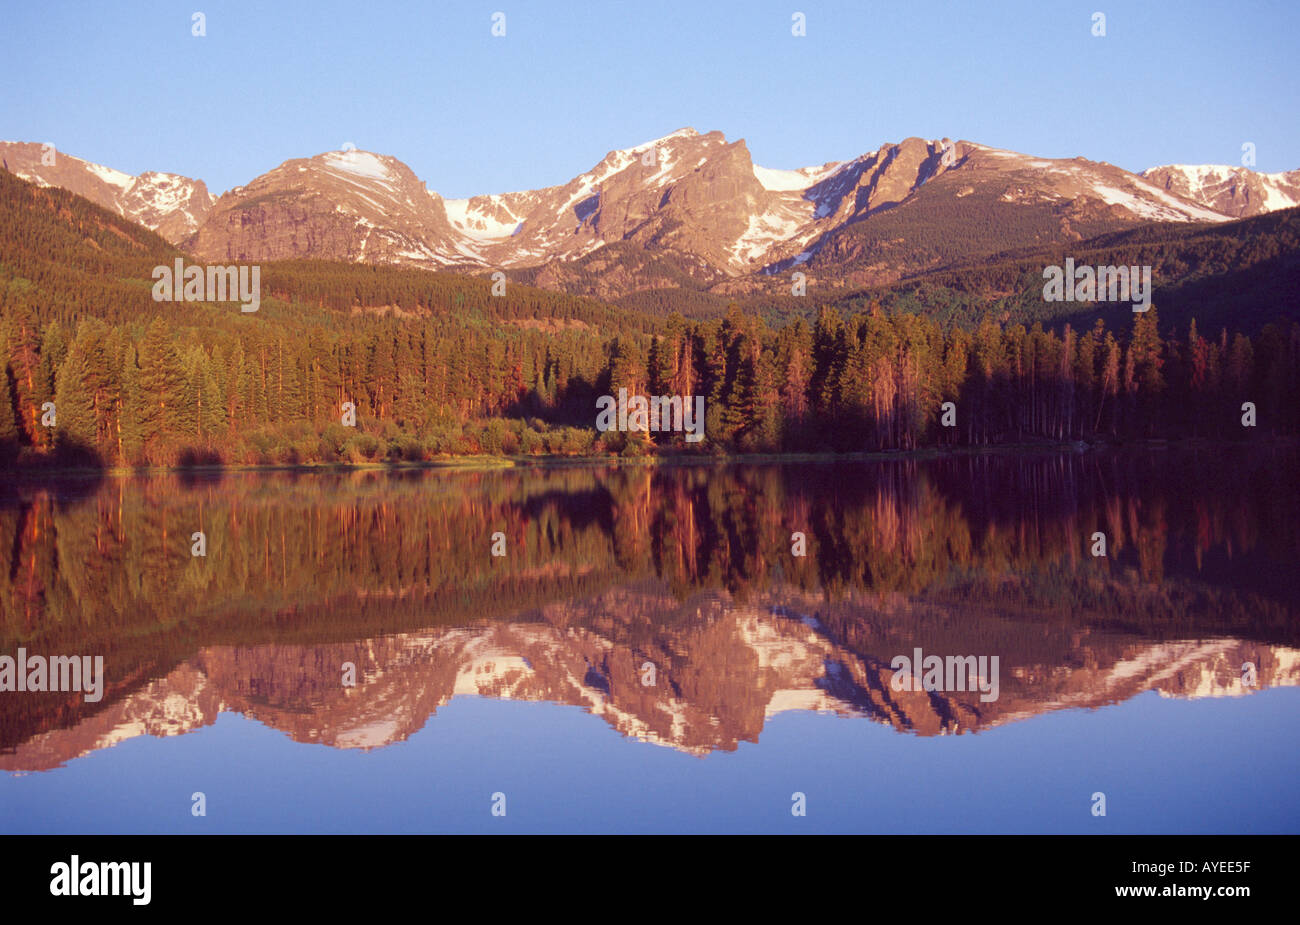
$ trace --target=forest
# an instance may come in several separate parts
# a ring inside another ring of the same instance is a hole
[[[63,461],[133,465],[418,461],[449,455],[641,455],[654,452],[851,452],[1049,441],[1103,441],[1296,435],[1300,422],[1293,396],[1300,373],[1300,323],[1269,324],[1253,338],[1223,329],[1207,338],[1192,321],[1185,333],[1161,332],[1157,308],[1118,333],[1099,322],[1089,330],[1056,332],[986,320],[972,331],[942,328],[924,317],[871,310],[845,318],[827,308],[810,325],[798,320],[776,331],[733,308],[722,320],[688,321],[674,314],[655,334],[468,324],[447,316],[359,318],[333,329],[309,322],[248,325],[246,329],[197,331],[156,317],[146,325],[112,324],[90,316],[70,327],[56,320],[41,324],[30,309],[9,315],[0,349],[0,442],[10,463],[58,454]],[[623,388],[633,395],[705,396],[705,441],[689,446],[680,434],[596,432],[596,398]],[[344,426],[346,402],[355,405],[355,426]]]
[[[144,465],[416,462],[463,455],[575,456],[674,453],[858,452],[1038,442],[1293,436],[1300,432],[1300,413],[1292,399],[1300,378],[1300,323],[1282,318],[1245,331],[1162,323],[1158,306],[1116,325],[1099,318],[1090,327],[1013,323],[990,312],[977,321],[885,310],[876,299],[859,301],[851,312],[827,303],[773,326],[762,315],[732,303],[722,317],[664,316],[511,283],[505,297],[493,297],[489,281],[441,273],[319,262],[270,263],[262,267],[263,307],[252,315],[223,304],[157,303],[150,298],[151,268],[178,255],[164,240],[64,191],[34,187],[0,173],[0,464]],[[686,445],[681,435],[596,431],[596,398],[622,389],[641,395],[705,396],[705,441]]]

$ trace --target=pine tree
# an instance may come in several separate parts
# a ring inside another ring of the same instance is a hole
[[[140,369],[139,386],[142,402],[142,410],[139,426],[146,447],[167,443],[178,432],[185,397],[186,379],[180,356],[172,342],[165,322],[157,317],[149,326],[139,352]]]
[[[11,386],[7,350],[0,343],[0,465],[8,463],[17,453],[21,433],[17,415],[14,405],[14,394]]]
[[[1239,332],[1233,339],[1225,370],[1224,384],[1234,405],[1251,398],[1250,391],[1253,384],[1254,353],[1250,340]]]
[[[14,384],[15,400],[21,434],[26,443],[39,447],[49,447],[49,435],[41,425],[41,405],[54,397],[42,383],[40,353],[41,335],[34,312],[29,303],[22,301],[12,315],[7,339],[10,369]]]
[[[944,358],[941,379],[941,400],[954,402],[960,409],[966,394],[966,387],[970,357],[970,344],[968,334],[958,329],[949,338],[944,351]],[[969,408],[958,413],[958,426],[949,430],[951,442],[956,442],[964,423],[968,442],[972,431],[973,423]]]
[[[781,329],[777,336],[776,356],[777,382],[784,419],[802,431],[809,408],[808,399],[812,362],[812,334],[802,319],[797,319],[794,323]]]
[[[143,452],[145,440],[145,420],[150,410],[144,396],[140,383],[140,372],[137,349],[132,345],[128,345],[124,352],[120,380],[121,385],[120,410],[116,436],[117,456],[122,462],[133,464],[139,461]]]
[[[1129,347],[1132,368],[1126,374],[1126,385],[1131,383],[1136,399],[1134,403],[1138,427],[1149,436],[1157,429],[1165,425],[1163,415],[1164,387],[1164,346],[1158,332],[1157,310],[1153,306],[1145,312],[1135,313],[1133,334]]]
[[[41,386],[47,394],[54,395],[57,372],[69,353],[69,339],[58,319],[56,319],[49,322],[41,339],[39,371],[38,375]]]
[[[375,416],[381,420],[391,416],[393,400],[397,387],[397,366],[394,354],[394,342],[388,332],[382,331],[375,336],[370,346],[367,368],[370,384],[369,392]]]
[[[1097,422],[1093,429],[1099,429],[1103,410],[1109,406],[1110,412],[1110,422],[1109,433],[1114,434],[1116,429],[1117,401],[1120,382],[1120,362],[1121,348],[1111,332],[1106,333],[1102,353],[1102,370],[1099,383],[1099,393],[1097,405]]]
[[[176,431],[178,435],[201,444],[211,443],[215,437],[223,431],[222,409],[224,400],[210,358],[202,346],[194,345],[186,355],[183,361],[185,376],[183,403],[177,408]]]
[[[79,450],[101,452],[109,448],[116,410],[120,397],[118,375],[111,360],[107,327],[95,318],[80,324],[75,339],[56,375],[56,402],[58,421],[56,440],[58,445]]]
[[[824,308],[819,311],[813,330],[813,372],[809,386],[811,406],[823,418],[822,427],[832,426],[829,421],[838,411],[839,399],[835,389],[841,380],[843,370],[848,358],[848,348],[843,322],[838,311],[832,308]]]
[[[972,396],[974,407],[971,412],[978,425],[978,441],[987,444],[993,430],[1005,423],[1004,417],[1003,398],[1009,385],[1009,370],[1008,349],[1003,338],[1003,333],[995,321],[986,317],[976,330],[973,349],[974,369]]]
[[[1097,355],[1101,342],[1101,335],[1104,327],[1099,319],[1093,329],[1078,338],[1075,352],[1073,377],[1075,388],[1079,436],[1083,437],[1095,430],[1094,411],[1096,407]]]

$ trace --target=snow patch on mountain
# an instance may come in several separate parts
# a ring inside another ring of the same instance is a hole
[[[797,233],[804,223],[787,208],[778,207],[761,214],[749,216],[746,230],[730,249],[733,262],[742,266],[752,265],[770,250],[775,244],[786,241]]]
[[[1245,212],[1258,211],[1250,207],[1253,199],[1265,213],[1300,205],[1300,171],[1269,173],[1257,172],[1245,167],[1226,165],[1194,165],[1172,164],[1151,168],[1142,172],[1143,178],[1165,181],[1170,178],[1169,184],[1183,195],[1196,201],[1230,209],[1233,203],[1243,204]]]
[[[1294,190],[1294,182],[1290,191],[1284,188],[1287,184],[1286,174],[1280,173],[1276,174],[1260,174],[1265,193],[1264,208],[1270,211],[1293,207],[1300,203],[1300,197]]]
[[[1171,195],[1148,181],[1135,177],[1131,182],[1147,195],[1155,198],[1166,204],[1173,215],[1163,220],[1187,220],[1220,222],[1229,220],[1230,217],[1216,211],[1190,204]]]
[[[123,172],[97,164],[82,161],[90,172],[105,182],[124,190],[131,186],[136,178]]]
[[[1062,173],[1071,172],[1050,160],[1028,156],[1017,152],[975,144],[974,147],[991,156],[1017,160],[1022,166],[1051,170]]]
[[[660,138],[645,142],[630,148],[617,150],[614,154],[639,155],[650,148],[664,146],[669,142],[679,139],[692,139],[698,137],[698,133],[694,128],[685,127]]]
[[[1182,175],[1193,189],[1224,180],[1236,172],[1236,168],[1228,165],[1187,165],[1175,164],[1152,168],[1145,171],[1141,175],[1146,176],[1158,170],[1167,170],[1176,172]]]
[[[15,171],[15,175],[24,180],[33,183],[39,187],[43,188],[47,188],[53,185],[38,175],[20,169]]]
[[[165,212],[181,209],[193,191],[193,182],[187,178],[173,174],[154,172],[147,172],[132,180],[128,192],[133,196],[137,196],[146,201],[155,209]]]
[[[753,169],[755,177],[766,190],[780,192],[805,190],[834,173],[843,166],[845,162],[832,162],[818,167],[807,167],[791,170],[768,169],[754,164]]]
[[[474,207],[471,199],[443,200],[448,220],[457,231],[477,241],[495,241],[512,236],[518,232],[522,225],[522,220],[502,204],[499,196],[491,196],[486,198],[505,218],[488,214]]]
[[[353,150],[344,152],[330,152],[323,155],[321,160],[328,166],[358,176],[383,181],[390,184],[394,182],[395,178],[391,170],[382,158],[369,152]]]
[[[1221,222],[1229,218],[1213,211],[1183,203],[1149,184],[1145,184],[1145,197],[1129,190],[1123,190],[1095,181],[1089,189],[1108,205],[1118,205],[1140,218],[1156,221],[1184,221],[1191,220]],[[1152,199],[1160,200],[1153,203]]]

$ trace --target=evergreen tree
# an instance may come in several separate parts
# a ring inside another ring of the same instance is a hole
[[[185,377],[183,401],[177,410],[177,433],[199,444],[210,444],[223,430],[223,410],[224,400],[211,359],[201,346],[195,345],[184,357],[183,364]]]
[[[16,455],[21,434],[11,385],[7,351],[0,342],[0,464],[6,464]]]
[[[53,395],[42,382],[40,350],[41,334],[35,314],[28,302],[20,302],[11,318],[7,337],[10,369],[14,385],[15,401],[21,433],[25,442],[38,447],[49,447],[49,436],[40,424],[42,403],[52,399]]]
[[[133,465],[142,459],[146,436],[145,423],[150,411],[140,383],[141,378],[137,352],[134,346],[128,346],[124,352],[120,378],[121,388],[120,411],[115,439],[117,447],[117,459]]]
[[[142,402],[139,428],[146,447],[165,445],[181,429],[182,411],[185,405],[186,377],[179,354],[172,342],[165,322],[160,318],[156,318],[148,327],[139,352],[140,371],[139,388]]]
[[[120,397],[120,385],[109,347],[108,329],[101,321],[90,319],[79,326],[76,337],[56,375],[57,445],[87,452],[99,452],[109,447]]]

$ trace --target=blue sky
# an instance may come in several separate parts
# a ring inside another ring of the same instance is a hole
[[[1255,144],[1258,170],[1300,168],[1299,5],[1291,0],[1251,3],[1151,2],[827,3],[808,0],[744,3],[655,2],[594,4],[503,0],[485,2],[237,3],[191,0],[187,3],[29,4],[9,6],[0,35],[7,85],[0,97],[0,139],[53,142],[59,150],[133,173],[155,168],[204,179],[216,193],[249,180],[286,160],[353,145],[399,157],[443,196],[458,197],[563,183],[607,154],[688,126],[746,140],[756,164],[789,168],[845,159],[911,135],[961,138],[1048,157],[1084,156],[1135,170],[1166,163],[1240,163],[1242,143]],[[791,13],[806,13],[807,36],[791,36]],[[191,36],[193,10],[206,14],[207,36]],[[1105,38],[1090,34],[1094,10],[1107,14]],[[495,11],[506,13],[506,36],[489,34]]]
[[[1036,833],[1295,833],[1300,825],[1300,797],[1294,785],[1300,762],[1294,747],[1300,690],[1282,687],[1239,697],[1190,700],[1149,693],[1101,709],[1055,711],[974,734],[919,737],[858,717],[787,711],[766,720],[757,740],[700,757],[623,737],[604,720],[573,706],[461,696],[438,708],[409,739],[366,752],[291,741],[287,733],[231,712],[185,736],[136,736],[47,772],[0,776],[0,833],[87,833],[643,832]],[[791,794],[799,790],[807,798],[807,817],[791,816]],[[490,816],[491,793],[507,794],[506,817]],[[1107,794],[1107,817],[1091,816],[1091,794]],[[208,816],[191,816],[193,792],[205,793]]]

